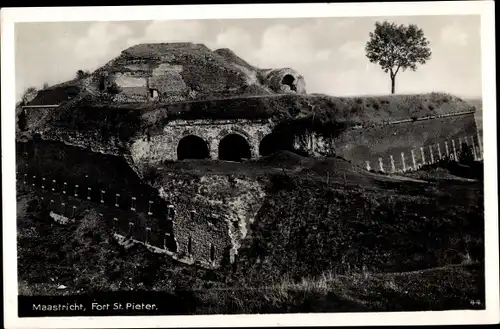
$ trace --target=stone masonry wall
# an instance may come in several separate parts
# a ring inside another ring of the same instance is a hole
[[[261,141],[264,137],[272,132],[272,127],[271,123],[264,121],[249,121],[245,120],[231,121],[211,121],[207,120],[187,121],[177,120],[171,122],[164,127],[163,134],[149,137],[144,135],[131,143],[130,151],[133,159],[136,165],[140,167],[144,164],[158,162],[166,160],[177,160],[177,146],[182,138],[189,135],[194,135],[200,137],[206,142],[211,159],[217,159],[219,143],[224,137],[230,134],[238,134],[244,137],[249,144],[252,158],[259,157],[259,146]]]
[[[87,152],[83,155],[78,155],[84,151],[76,147],[62,145],[56,142],[41,141],[37,144],[18,145],[17,154],[17,176],[18,182],[36,189],[55,213],[70,219],[75,217],[74,205],[78,215],[83,201],[88,209],[94,208],[102,215],[110,230],[124,237],[133,239],[133,243],[143,243],[154,252],[167,254],[185,263],[197,263],[206,267],[216,267],[228,256],[226,252],[234,245],[229,234],[230,230],[228,217],[231,213],[216,205],[210,208],[211,194],[200,200],[190,194],[186,194],[186,185],[195,188],[200,186],[185,179],[176,180],[174,174],[159,191],[149,186],[141,186],[133,172],[124,170],[119,162],[111,156],[98,153]],[[165,242],[168,238],[175,245],[167,246]],[[191,252],[187,249],[191,237]],[[191,215],[191,210],[197,210],[195,216]],[[133,223],[133,232],[130,231],[130,223]],[[167,232],[171,232],[171,236],[165,237]],[[213,245],[213,259],[210,253]]]
[[[447,144],[449,153],[452,153],[453,141],[458,152],[462,142],[478,147],[479,143],[474,113],[466,113],[425,120],[407,121],[380,126],[352,128],[344,131],[335,138],[327,138],[314,134],[310,136],[301,136],[295,140],[295,147],[305,150],[316,156],[336,154],[365,168],[368,160],[371,169],[380,170],[380,157],[384,164],[385,171],[391,167],[390,156],[393,157],[394,167],[399,171],[403,166],[401,153],[405,153],[405,167],[413,165],[411,150],[413,150],[417,167],[432,159],[438,160],[438,144],[441,155],[445,156]]]

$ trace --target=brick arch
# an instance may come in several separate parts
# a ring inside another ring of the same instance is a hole
[[[223,129],[219,132],[217,140],[218,138],[219,142],[221,140],[228,135],[234,134],[238,134],[240,135],[247,140],[247,141],[250,145],[252,138],[252,136],[243,129],[232,128],[230,129]]]
[[[252,145],[250,140],[243,135],[236,132],[226,134],[219,140],[218,147],[218,151],[217,158],[221,160],[239,161],[246,158],[253,158]]]
[[[210,157],[210,146],[204,138],[198,135],[186,131],[181,134],[178,139],[175,147],[177,158],[178,160],[189,159],[204,159]]]

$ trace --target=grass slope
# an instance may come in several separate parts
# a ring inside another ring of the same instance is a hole
[[[331,160],[328,185],[322,165],[305,163],[302,158],[287,159],[286,155],[266,158],[278,171],[267,170],[260,173],[269,177],[268,195],[240,252],[236,266],[227,264],[215,271],[186,266],[164,256],[155,255],[138,246],[126,251],[112,240],[95,212],[90,211],[66,227],[54,223],[46,211],[37,208],[30,190],[18,189],[18,263],[21,294],[61,294],[115,291],[158,291],[179,304],[172,312],[201,314],[222,313],[242,313],[429,310],[481,307],[469,305],[472,299],[484,300],[483,237],[483,207],[481,182],[446,181],[440,180],[425,183],[405,182],[370,174],[372,178],[359,180],[360,174],[347,175],[347,185],[343,185],[344,173],[355,172],[350,166]],[[58,284],[65,284],[69,289],[57,290]],[[225,171],[224,165],[219,164],[216,170]],[[292,163],[287,166],[275,165],[280,162]],[[180,170],[171,165],[169,170]],[[249,163],[255,167],[264,165]]]
[[[126,145],[135,136],[147,133],[151,136],[163,133],[164,124],[177,119],[186,120],[201,119],[214,120],[231,119],[270,119],[278,124],[276,129],[287,135],[301,135],[306,129],[327,134],[335,134],[349,127],[357,125],[370,126],[398,120],[472,110],[471,106],[457,98],[446,94],[403,95],[360,98],[342,98],[306,95],[277,95],[262,97],[254,97],[234,98],[170,104],[136,103],[117,104],[113,103],[103,103],[93,98],[90,93],[80,99],[76,99],[73,104],[55,109],[30,109],[23,120],[26,133],[42,133],[48,138],[64,140],[71,136],[84,134],[89,137],[87,144],[97,148],[112,145]]]

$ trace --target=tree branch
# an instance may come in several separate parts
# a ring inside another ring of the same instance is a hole
[[[401,66],[400,63],[397,67],[397,68],[394,74],[394,78],[396,76]]]

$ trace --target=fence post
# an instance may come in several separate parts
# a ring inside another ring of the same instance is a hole
[[[116,233],[117,229],[119,225],[119,221],[118,218],[114,217],[113,219],[112,226],[113,233]]]
[[[132,197],[131,200],[132,200],[131,203],[131,209],[132,211],[136,211],[135,205],[136,197]]]
[[[379,163],[380,171],[382,172],[386,172],[384,170],[383,162],[383,159],[381,158],[378,159]]]
[[[46,181],[45,177],[42,177],[42,183],[41,188],[44,189],[45,189],[45,181]]]
[[[404,152],[401,152],[402,168],[403,172],[406,172],[406,170],[405,157]]]
[[[35,187],[36,176],[33,176],[33,179],[32,186]]]
[[[61,203],[62,215],[65,215],[66,209],[66,204],[65,203]]]
[[[119,202],[120,194],[116,194],[115,197],[116,195],[115,202],[115,207],[119,207]]]
[[[74,218],[75,216],[76,210],[76,206],[73,206],[72,209],[72,213],[71,218]]]
[[[63,194],[65,194],[66,196],[67,191],[66,193],[67,187],[67,182],[64,182],[63,185]]]
[[[55,192],[56,186],[56,180],[52,180],[52,191]]]
[[[474,139],[474,136],[470,136],[471,142],[471,147],[473,155],[475,161],[479,160],[478,156]]]
[[[420,147],[420,151],[422,159],[422,165],[425,165],[426,163],[425,159],[424,148],[422,147]]]
[[[146,227],[146,233],[145,240],[145,244],[148,244],[149,240],[150,232],[151,234],[151,229],[150,227]]]
[[[456,161],[458,161],[456,149],[455,140],[452,140],[452,144],[454,159]]]
[[[433,164],[434,162],[434,157],[433,152],[432,145],[429,145],[430,159],[430,163]]]
[[[52,210],[52,205],[54,204],[54,200],[51,199],[50,202],[49,206],[49,210]]]
[[[150,216],[154,214],[151,212],[151,209],[153,202],[154,201],[149,201],[148,204],[148,215],[150,215]]]
[[[437,147],[439,160],[443,159],[442,158],[442,155],[440,145],[438,142]]]
[[[128,231],[130,238],[133,238],[134,231],[135,225],[135,223],[130,221],[129,222],[129,233]]]
[[[91,200],[91,187],[89,187],[88,186],[87,191],[88,189],[87,200]]]
[[[79,185],[75,185],[75,189],[74,196],[77,197],[78,197],[78,191]]]
[[[391,171],[393,174],[396,171],[395,166],[393,155],[390,155]]]
[[[411,149],[411,154],[412,158],[413,168],[415,170],[417,170],[417,165],[415,156],[414,151],[415,150]]]
[[[445,147],[446,157],[448,158],[450,157],[449,146],[448,148],[448,143],[449,142],[445,141]]]
[[[366,170],[369,171],[370,171],[371,167],[370,169],[370,161],[366,161]]]
[[[101,192],[101,198],[100,202],[103,203],[104,203],[104,197],[105,191],[103,190],[99,191]]]
[[[26,184],[27,182],[27,174],[24,174],[23,183]]]

